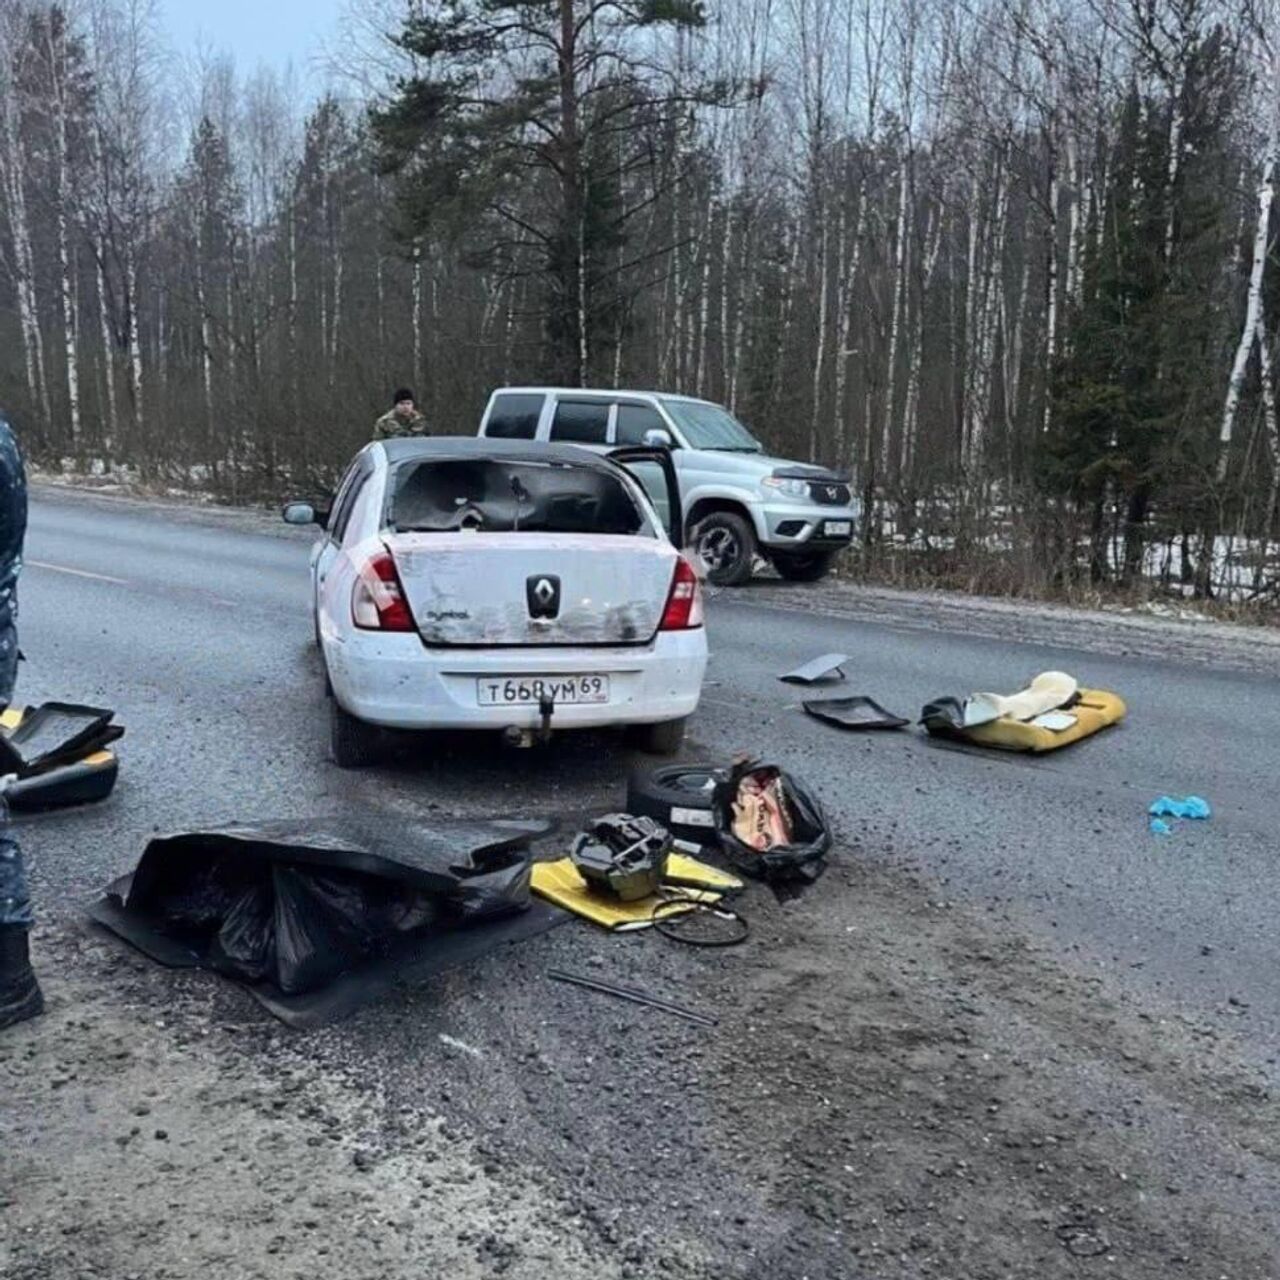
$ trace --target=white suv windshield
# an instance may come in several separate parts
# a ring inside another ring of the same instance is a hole
[[[664,398],[662,403],[681,431],[691,448],[697,449],[759,453],[763,448],[740,423],[724,408],[710,403]]]

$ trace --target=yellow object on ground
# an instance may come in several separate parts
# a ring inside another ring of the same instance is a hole
[[[11,707],[0,713],[0,729],[11,731],[19,727],[24,714],[24,710]]]
[[[1078,701],[1062,710],[1076,720],[1067,728],[1056,730],[1008,717],[1004,717],[957,732],[957,736],[979,745],[1008,750],[1041,753],[1053,750],[1089,736],[1121,720],[1126,715],[1126,706],[1122,699],[1113,693],[1100,690],[1080,689]]]
[[[742,888],[743,881],[685,855],[673,853],[667,862],[668,880],[680,882],[671,886],[667,896],[656,895],[630,902],[615,900],[591,890],[568,857],[552,862],[535,862],[532,872],[532,888],[535,893],[551,902],[610,930],[633,928],[650,924],[656,906],[671,902],[671,897],[683,897],[690,905],[688,909],[699,903],[715,903],[728,891]],[[664,916],[681,913],[679,907],[669,906],[664,909]]]

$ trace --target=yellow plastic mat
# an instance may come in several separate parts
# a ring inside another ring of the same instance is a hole
[[[1100,690],[1080,689],[1078,701],[1063,710],[1076,717],[1076,722],[1068,728],[1056,730],[1006,717],[961,731],[957,736],[974,744],[1006,750],[1041,753],[1053,750],[1083,739],[1121,720],[1127,709],[1122,699],[1114,693]]]
[[[532,888],[535,893],[551,902],[610,930],[634,928],[650,924],[656,906],[670,901],[670,897],[655,895],[632,902],[621,902],[591,891],[569,858],[565,857],[557,861],[535,863],[532,872]],[[667,893],[683,897],[690,905],[688,909],[699,903],[715,903],[728,891],[741,888],[743,882],[735,877],[683,854],[673,853],[667,863],[668,878],[685,883],[672,886]],[[666,907],[664,915],[680,913],[679,907]]]

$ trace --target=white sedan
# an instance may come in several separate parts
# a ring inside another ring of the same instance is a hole
[[[358,767],[377,757],[382,729],[491,729],[525,745],[556,730],[608,726],[635,727],[641,747],[659,755],[675,753],[699,701],[708,658],[699,577],[664,527],[644,486],[666,485],[666,510],[680,511],[675,471],[663,450],[630,449],[606,458],[576,447],[469,438],[404,438],[371,443],[354,458],[328,510],[295,501],[283,510],[289,524],[318,523],[324,531],[310,556],[315,626],[331,696],[331,752],[340,767]]]

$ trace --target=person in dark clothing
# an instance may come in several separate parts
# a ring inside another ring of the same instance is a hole
[[[43,997],[29,960],[28,936],[33,920],[20,847],[8,829],[8,814],[3,795],[4,782],[0,778],[0,1029],[39,1014],[43,1009]],[[7,707],[12,699],[19,657],[16,626],[17,612],[16,586],[21,569],[27,518],[27,488],[22,456],[10,424],[0,414],[0,709]]]

